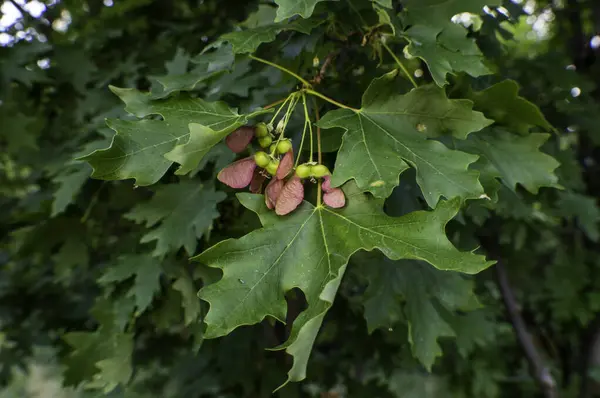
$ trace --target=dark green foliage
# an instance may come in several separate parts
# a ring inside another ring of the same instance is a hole
[[[502,398],[543,396],[502,300],[507,294],[494,275],[496,260],[506,270],[525,326],[561,397],[590,398],[599,387],[600,360],[592,352],[600,343],[600,275],[598,271],[600,143],[600,62],[598,58],[600,10],[593,2],[532,1],[525,4],[496,0],[304,0],[247,1],[237,0],[117,0],[111,1],[45,0],[42,16],[25,14],[0,31],[0,398],[30,397],[107,398],[301,397]],[[235,191],[221,182],[220,170],[245,157],[243,176],[253,176],[252,193]],[[266,124],[243,152],[232,153],[224,139],[242,125]],[[261,150],[285,200],[273,199],[254,162],[253,154]],[[307,169],[300,196],[292,164],[288,173],[276,173],[290,141],[294,163]],[[331,171],[331,178],[309,178],[311,170]],[[17,15],[24,0],[2,5]]]

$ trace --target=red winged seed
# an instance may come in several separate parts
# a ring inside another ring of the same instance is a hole
[[[284,215],[288,214],[294,210],[302,203],[304,196],[304,188],[299,178],[293,178],[286,183],[283,188],[276,202],[275,211],[277,215]]]
[[[276,202],[279,197],[284,185],[284,181],[273,178],[266,187],[265,192],[265,202],[268,208],[271,209],[275,208]]]
[[[250,184],[250,192],[257,194],[262,192],[262,186],[266,178],[265,174],[258,168],[257,167],[254,171],[253,177]]]
[[[285,178],[290,172],[293,168],[294,159],[293,150],[289,150],[283,157],[281,161],[277,170],[276,177],[277,179],[281,180]]]
[[[253,178],[254,171],[256,168],[256,164],[252,156],[237,161],[231,164],[219,172],[217,176],[218,180],[231,187],[236,189],[243,188],[249,185]]]
[[[230,134],[226,137],[226,144],[233,152],[238,153],[242,152],[250,143],[254,136],[254,128],[247,126],[242,126]]]
[[[323,177],[322,189],[325,193],[329,192],[333,189],[331,186],[331,176],[329,175],[327,175]]]
[[[328,206],[334,208],[340,208],[345,206],[345,196],[343,192],[340,188],[333,188],[327,192],[323,196],[323,202]]]

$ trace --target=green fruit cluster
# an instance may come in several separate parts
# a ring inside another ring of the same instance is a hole
[[[327,166],[320,164],[313,165],[307,164],[302,164],[297,166],[296,171],[296,176],[303,179],[304,178],[312,177],[317,178],[321,178],[325,176],[331,174]]]

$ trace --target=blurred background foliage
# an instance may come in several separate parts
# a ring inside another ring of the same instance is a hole
[[[203,276],[188,265],[186,250],[169,250],[158,264],[140,240],[151,228],[127,216],[152,198],[152,189],[134,188],[131,181],[106,182],[89,179],[91,167],[75,159],[109,143],[113,133],[104,123],[105,117],[128,117],[117,97],[108,91],[108,85],[157,90],[162,82],[194,74],[201,67],[194,58],[205,46],[255,12],[260,2],[243,0],[16,0],[1,2],[0,49],[0,397],[267,397],[285,376],[290,360],[282,353],[263,350],[279,343],[288,331],[283,325],[239,329],[223,339],[203,341],[196,319],[205,310],[195,295]],[[501,204],[492,216],[483,206],[471,205],[450,228],[465,248],[472,248],[476,236],[505,263],[525,321],[557,382],[561,397],[592,397],[600,394],[600,261],[597,199],[600,195],[600,2],[590,0],[506,1],[503,7],[485,10],[482,16],[458,14],[454,22],[466,25],[498,75],[477,78],[454,76],[447,94],[462,99],[469,85],[480,90],[506,77],[516,80],[522,87],[520,94],[540,107],[557,132],[544,148],[561,162],[558,172],[563,190],[542,190],[539,196],[500,190]],[[482,308],[465,314],[439,310],[457,337],[439,339],[443,354],[429,374],[412,356],[401,306],[409,291],[398,291],[398,310],[389,309],[390,327],[370,332],[361,312],[372,297],[368,264],[383,259],[357,255],[321,332],[310,360],[307,381],[288,386],[276,394],[283,397],[533,397],[540,394],[505,312],[492,268],[467,281],[468,297],[475,293]],[[240,60],[229,74],[218,75],[208,91],[201,82],[192,89],[212,100],[221,98],[245,110],[278,99],[295,84],[277,71],[254,67]],[[364,51],[350,49],[339,57],[332,79],[323,83],[347,103],[355,105],[369,80],[386,69],[374,65]],[[239,236],[257,227],[256,223],[231,196],[217,206],[221,215],[197,244],[195,253],[226,237]],[[331,44],[292,35],[279,37],[266,51],[279,54],[290,68],[310,70],[315,53],[323,59]],[[401,214],[420,206],[414,204],[414,184],[406,183],[387,201],[388,212]],[[215,172],[233,158],[217,151],[192,178],[212,185]],[[439,309],[452,301],[434,286],[415,293]],[[408,61],[417,81],[430,80],[425,66],[415,59]],[[425,269],[409,276],[411,283],[430,286],[432,278]],[[129,269],[118,268],[126,255]],[[162,182],[177,178],[170,172]]]

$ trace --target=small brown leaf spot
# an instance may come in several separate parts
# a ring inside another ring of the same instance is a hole
[[[427,130],[427,126],[424,124],[420,123],[419,122],[416,126],[417,131],[422,132],[426,131]]]
[[[373,182],[369,185],[372,187],[380,187],[385,185],[385,182],[382,180],[378,180]]]

